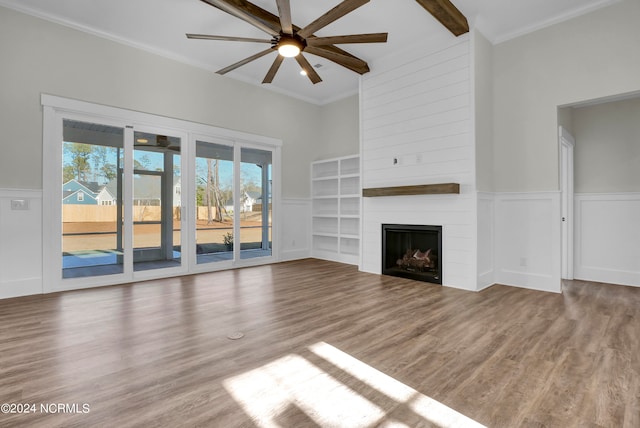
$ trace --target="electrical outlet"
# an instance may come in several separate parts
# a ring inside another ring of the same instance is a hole
[[[520,266],[522,267],[526,267],[527,265],[527,258],[523,257],[521,258],[520,259]]]
[[[29,210],[29,201],[26,199],[15,199],[11,200],[11,210]]]

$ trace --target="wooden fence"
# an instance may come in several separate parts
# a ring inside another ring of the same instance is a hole
[[[72,223],[101,222],[112,222],[116,221],[117,215],[117,206],[113,205],[87,205],[63,204],[63,222]],[[161,206],[133,206],[133,221],[161,221]],[[197,209],[197,220],[208,220],[208,211],[207,207],[198,206]],[[177,206],[174,210],[174,220],[180,220],[180,211]],[[262,208],[262,204],[253,204],[253,212],[261,212]],[[212,215],[215,215],[215,209],[212,209]]]

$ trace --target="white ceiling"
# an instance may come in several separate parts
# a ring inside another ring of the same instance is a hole
[[[230,36],[264,38],[271,38],[254,27],[199,0],[0,0],[0,4],[21,11],[140,48],[214,72],[265,49],[266,44],[186,39],[185,33],[199,33]],[[370,63],[389,54],[402,47],[447,34],[447,30],[414,0],[373,0],[315,33],[319,36],[382,32],[389,32],[387,44],[366,44],[338,45],[343,49]],[[619,1],[615,0],[452,0],[470,22],[495,44],[534,30]],[[317,70],[324,81],[313,86],[307,77],[299,75],[299,67],[294,59],[285,60],[272,84],[262,86],[317,104],[323,104],[358,92],[358,75],[323,58],[305,54],[312,65],[321,65]],[[294,24],[303,27],[339,3],[341,0],[291,0],[292,18]],[[275,53],[258,59],[229,73],[224,76],[259,85],[275,57]],[[277,15],[276,0],[253,0],[255,4]]]

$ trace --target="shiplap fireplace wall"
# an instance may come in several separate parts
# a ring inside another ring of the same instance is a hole
[[[443,285],[471,290],[480,289],[477,271],[477,240],[478,204],[476,186],[473,77],[472,73],[471,36],[465,35],[454,39],[450,37],[437,42],[424,43],[375,63],[374,71],[362,77],[361,88],[361,132],[362,188],[447,183],[460,183],[460,194],[396,196],[363,198],[361,270],[381,274],[381,225],[387,223],[417,225],[442,225]]]

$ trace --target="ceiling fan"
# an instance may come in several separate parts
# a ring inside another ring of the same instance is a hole
[[[366,62],[333,45],[336,44],[359,43],[383,43],[387,41],[387,33],[354,34],[325,37],[316,37],[313,33],[319,30],[370,1],[371,0],[345,0],[303,28],[292,25],[290,0],[276,0],[279,17],[245,0],[200,0],[250,24],[270,35],[272,39],[265,39],[196,34],[185,34],[189,39],[197,39],[265,43],[272,45],[268,48],[216,72],[222,75],[270,53],[277,51],[279,54],[268,71],[262,83],[271,83],[285,57],[294,57],[313,84],[323,81],[302,53],[303,52],[323,57],[360,74],[368,73],[369,68]]]

